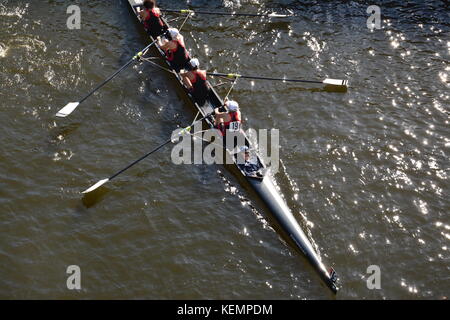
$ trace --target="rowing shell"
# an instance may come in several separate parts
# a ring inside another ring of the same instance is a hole
[[[336,279],[336,274],[332,268],[328,271],[322,262],[304,233],[287,205],[276,188],[272,177],[268,172],[261,158],[257,154],[257,163],[264,175],[260,177],[248,174],[235,160],[233,171],[238,173],[238,178],[243,178],[253,189],[270,211],[278,226],[284,238],[290,242],[296,249],[303,253],[328,287],[335,293],[337,292]],[[180,85],[184,88],[189,99],[201,115],[205,116],[211,113],[214,109],[223,105],[223,101],[214,89],[211,87],[211,93],[203,106],[198,105],[185,87],[179,74],[173,72]],[[131,8],[139,21],[140,21],[138,12],[142,9],[143,0],[128,0]],[[204,120],[210,128],[214,128],[213,119],[208,118]],[[164,52],[156,44],[156,47],[160,55],[165,58]],[[251,145],[251,142],[245,136],[246,145]],[[170,27],[166,21],[162,19],[166,26]],[[166,59],[167,68],[171,68]]]

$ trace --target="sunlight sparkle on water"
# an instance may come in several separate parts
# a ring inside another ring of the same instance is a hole
[[[241,234],[245,236],[249,236],[249,232],[247,228],[245,226],[243,230],[242,230]]]
[[[448,74],[444,72],[439,72],[439,77],[442,82],[447,83],[448,81]]]
[[[360,252],[352,245],[354,244],[350,244],[349,247],[349,248],[351,251],[352,252],[355,254],[357,254]]]
[[[0,43],[0,58],[6,57],[8,49],[5,44]]]
[[[392,42],[391,40],[391,45],[394,49],[398,48],[400,44],[397,40],[393,40]]]

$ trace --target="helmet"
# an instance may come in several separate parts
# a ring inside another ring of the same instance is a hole
[[[239,105],[236,101],[230,100],[225,103],[226,107],[231,111],[234,112],[239,110]]]
[[[173,39],[177,38],[179,34],[180,34],[178,29],[174,28],[169,28],[168,31],[170,35],[171,38]]]
[[[190,67],[193,69],[195,69],[199,67],[199,60],[196,58],[192,58],[189,62]]]
[[[250,149],[249,148],[247,145],[245,145],[240,148],[240,152],[243,152],[248,153]]]

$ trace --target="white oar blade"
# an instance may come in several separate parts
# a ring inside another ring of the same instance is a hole
[[[109,179],[104,179],[97,182],[97,183],[84,191],[81,193],[85,194],[89,193],[97,189],[109,181]]]
[[[56,116],[59,117],[66,117],[69,115],[78,107],[79,103],[80,102],[70,102],[72,103],[68,103],[67,105],[57,112]]]
[[[347,86],[348,82],[348,80],[332,79],[326,79],[322,82],[325,84],[337,86]]]
[[[289,15],[282,14],[278,14],[275,12],[271,13],[268,16],[268,17],[281,18],[289,17]]]

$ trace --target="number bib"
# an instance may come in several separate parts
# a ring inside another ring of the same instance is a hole
[[[228,131],[229,130],[231,132],[235,132],[240,130],[240,122],[236,121],[230,123]]]

